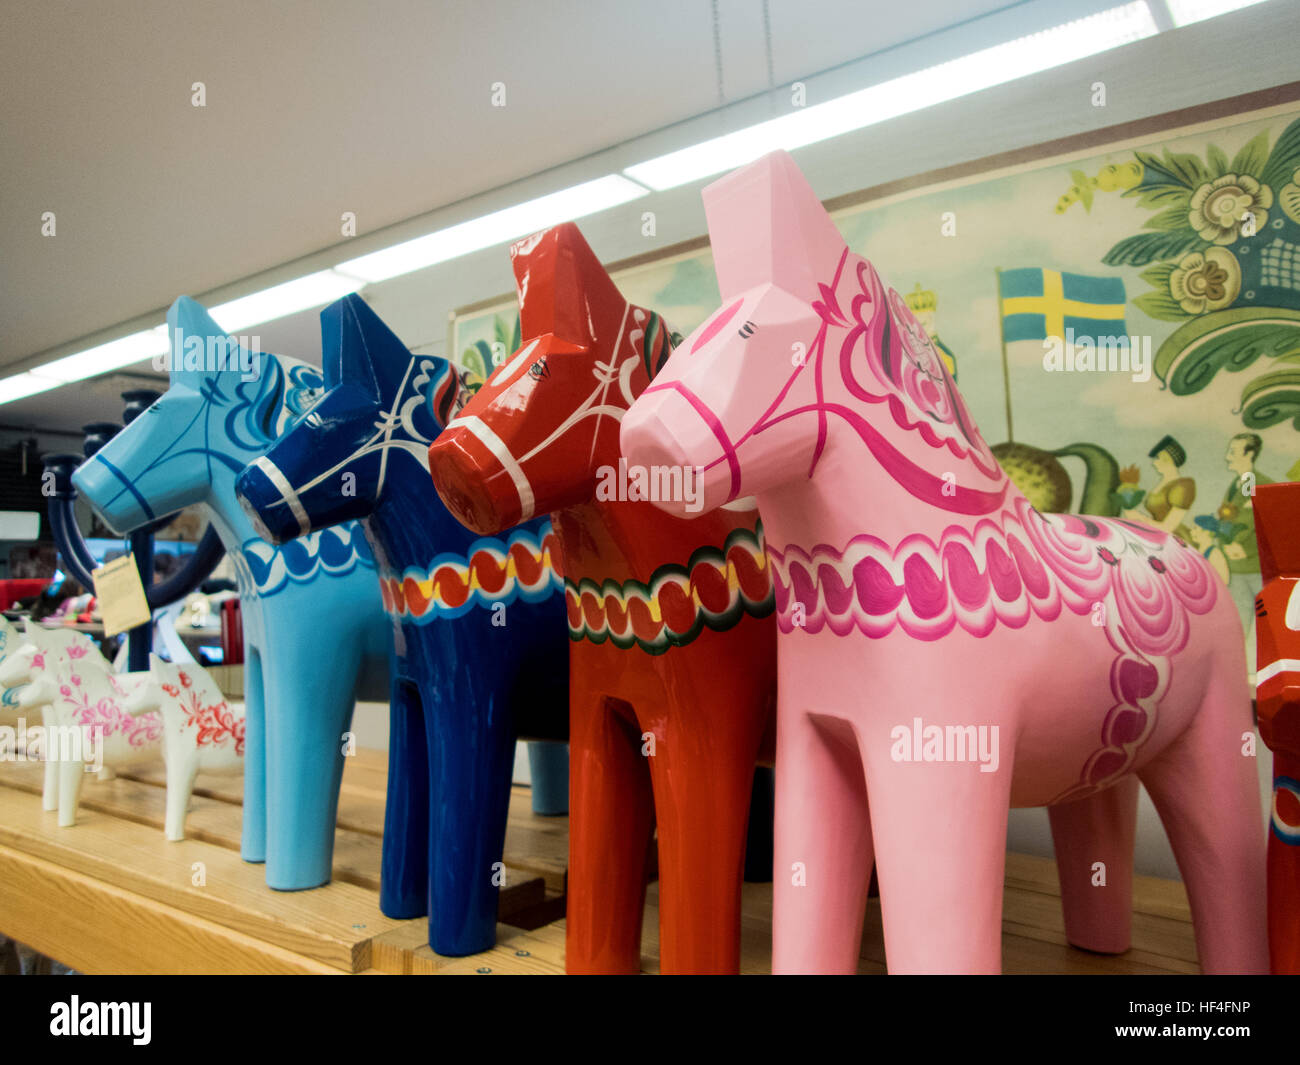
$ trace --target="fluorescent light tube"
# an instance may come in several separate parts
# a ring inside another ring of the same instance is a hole
[[[38,377],[29,371],[0,380],[0,405],[28,397],[60,386],[62,382],[55,379]]]
[[[1182,27],[1263,2],[1263,0],[1166,0],[1167,5],[1173,22],[1176,27]]]
[[[328,268],[210,308],[210,314],[229,335],[247,327],[275,320],[296,312],[315,307],[322,307],[361,288],[361,281],[354,277],[346,277]]]
[[[648,194],[647,188],[616,174],[612,174],[552,193],[338,264],[337,271],[371,282],[379,282],[525,236],[553,225],[591,215]]]
[[[781,148],[792,150],[1096,54],[1160,32],[1145,1],[1139,0],[1008,42],[761,123],[628,167],[623,173],[659,192],[739,167],[768,152]]]
[[[112,341],[34,368],[30,373],[43,378],[51,378],[59,383],[70,383],[113,371],[136,363],[167,351],[167,339],[156,330],[146,330]]]

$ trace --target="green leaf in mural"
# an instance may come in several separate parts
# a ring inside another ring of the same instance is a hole
[[[1160,185],[1146,188],[1140,186],[1124,191],[1123,196],[1137,195],[1139,206],[1150,209],[1165,208],[1179,208],[1186,212],[1190,210],[1191,191],[1179,185]]]
[[[462,366],[482,378],[487,377],[491,367],[491,348],[485,340],[479,340],[464,350],[461,359]]]
[[[1145,229],[1161,231],[1172,231],[1184,229],[1190,232],[1194,232],[1188,224],[1188,211],[1186,207],[1172,206],[1150,217],[1144,224]]]
[[[1209,144],[1207,150],[1207,158],[1209,177],[1216,178],[1229,172],[1229,164],[1225,153],[1217,145]]]
[[[1143,266],[1157,259],[1174,258],[1194,248],[1203,247],[1206,243],[1189,227],[1177,231],[1139,234],[1124,239],[1113,246],[1103,258],[1105,264],[1113,266],[1124,265]]]
[[[1152,265],[1140,273],[1140,278],[1156,288],[1168,291],[1170,277],[1175,266],[1173,262],[1163,262]]]
[[[1247,174],[1257,177],[1263,172],[1268,155],[1268,131],[1264,130],[1259,133],[1240,149],[1233,159],[1229,171],[1238,175]]]
[[[1300,368],[1288,368],[1264,375],[1253,380],[1243,389],[1241,400],[1241,412],[1243,423],[1252,430],[1265,429],[1291,418],[1293,427],[1300,430]]]
[[[1283,212],[1292,218],[1300,218],[1300,187],[1296,184],[1292,183],[1284,186],[1277,196],[1277,201]]]
[[[1073,185],[1070,191],[1076,194],[1086,213],[1090,211],[1094,198],[1094,184],[1087,174],[1080,170],[1075,169],[1070,172]]]
[[[1260,358],[1278,359],[1300,352],[1300,311],[1281,308],[1246,308],[1236,307],[1197,317],[1176,330],[1161,346],[1155,358],[1154,372],[1174,394],[1185,395],[1196,393],[1205,387],[1219,371],[1240,372]]]
[[[494,336],[496,343],[500,345],[500,361],[505,361],[519,346],[513,341],[518,331],[517,325],[518,316],[499,315],[494,316]]]
[[[1190,316],[1168,292],[1169,291],[1153,291],[1134,298],[1133,304],[1153,319],[1168,321],[1183,321]]]
[[[1286,129],[1278,139],[1260,177],[1262,183],[1270,186],[1276,191],[1289,182],[1295,170],[1300,167],[1300,119],[1296,119]]]
[[[1149,153],[1135,150],[1135,156],[1144,167],[1142,181],[1135,191],[1160,186],[1171,186],[1190,189],[1192,185],[1157,157]]]
[[[1166,150],[1164,154],[1165,169],[1174,174],[1185,185],[1190,188],[1195,188],[1210,180],[1210,173],[1196,156],[1188,153],[1172,153]]]

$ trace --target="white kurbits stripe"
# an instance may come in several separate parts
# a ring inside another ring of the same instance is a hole
[[[310,519],[302,505],[297,492],[279,468],[267,456],[261,456],[252,464],[264,473],[279,492],[299,526],[299,535],[305,534],[311,530]]]
[[[1260,668],[1256,674],[1256,689],[1270,679],[1282,673],[1300,673],[1300,660],[1294,659],[1277,659]]]
[[[458,427],[466,429],[479,439],[500,462],[511,478],[519,497],[521,509],[520,522],[533,517],[535,505],[535,498],[528,479],[503,441],[479,417],[461,415],[450,422],[447,428]]]

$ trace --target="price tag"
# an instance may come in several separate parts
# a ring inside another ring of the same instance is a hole
[[[151,621],[151,613],[132,553],[111,561],[93,571],[96,600],[107,637],[116,635]]]

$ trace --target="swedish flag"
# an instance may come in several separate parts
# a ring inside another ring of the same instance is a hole
[[[1073,330],[1074,339],[1126,336],[1124,283],[1120,277],[1102,278],[1041,268],[1019,268],[999,272],[999,292],[1004,341],[1041,340],[1051,337],[1065,338],[1067,329]]]

